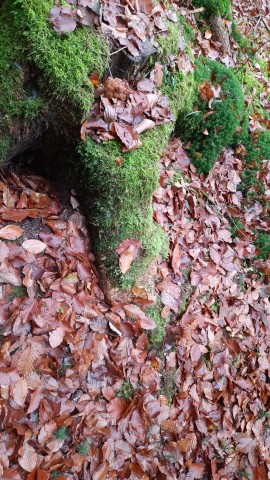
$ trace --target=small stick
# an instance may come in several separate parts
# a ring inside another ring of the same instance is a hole
[[[192,10],[180,9],[180,13],[184,16],[185,16],[197,13],[203,12],[205,10],[204,7],[202,7]]]
[[[124,46],[119,49],[111,53],[110,56],[112,56],[127,48],[128,47]]]

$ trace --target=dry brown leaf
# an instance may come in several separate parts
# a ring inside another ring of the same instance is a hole
[[[20,380],[16,381],[14,386],[13,389],[13,398],[16,403],[21,407],[23,407],[25,403],[26,398],[28,393],[28,387],[27,383],[25,379],[21,378]]]
[[[30,346],[27,347],[23,352],[20,357],[18,361],[17,369],[20,374],[23,375],[27,375],[33,372],[34,370],[34,364],[36,360],[40,355],[40,348],[38,344],[33,342],[31,342]]]
[[[28,240],[27,240],[22,243],[22,247],[29,252],[34,254],[38,254],[42,252],[46,249],[47,245],[41,241],[39,240],[34,239],[30,239]]]
[[[24,231],[22,228],[16,225],[8,225],[0,229],[0,238],[2,238],[8,240],[15,240],[23,235]]]
[[[28,472],[32,472],[36,467],[38,458],[38,456],[34,448],[31,446],[29,444],[26,440],[23,445],[19,450],[19,452],[18,452],[20,456],[18,459],[18,461],[20,465],[24,470]]]
[[[59,346],[63,342],[64,336],[65,331],[63,327],[59,327],[53,331],[49,333],[49,342],[52,348],[55,348]]]

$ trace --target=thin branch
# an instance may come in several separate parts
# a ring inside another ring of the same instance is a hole
[[[267,44],[270,42],[270,39],[268,39],[268,40],[258,47],[252,55],[248,56],[247,60],[235,71],[236,74],[250,61],[253,55],[254,55],[262,48]]]

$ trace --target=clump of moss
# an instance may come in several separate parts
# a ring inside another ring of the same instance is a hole
[[[264,195],[265,189],[264,185],[259,178],[259,173],[262,160],[270,160],[270,133],[267,131],[261,132],[254,138],[250,135],[245,135],[241,138],[242,142],[245,147],[247,152],[244,168],[241,177],[242,182],[239,187],[245,197],[251,197],[258,198],[262,195]]]
[[[17,26],[29,48],[30,57],[43,74],[42,86],[59,101],[66,102],[76,108],[79,117],[85,116],[93,101],[93,85],[88,81],[89,74],[96,70],[101,76],[107,64],[108,54],[108,47],[103,39],[92,29],[78,29],[70,34],[60,35],[54,31],[52,26],[48,21],[48,15],[54,4],[53,0],[27,0],[12,0],[15,7],[14,14]]]
[[[215,86],[221,85],[221,93],[218,99],[213,98],[210,112],[207,100],[203,102],[198,90],[195,99],[193,112],[182,118],[178,123],[177,131],[180,137],[184,142],[191,142],[189,150],[189,154],[199,173],[208,173],[214,164],[223,147],[230,145],[233,141],[236,130],[245,116],[244,109],[244,97],[240,83],[236,76],[231,70],[217,62],[208,59],[196,60],[195,79],[197,85],[207,82]],[[207,116],[209,112],[212,114]]]
[[[125,380],[122,385],[120,389],[118,391],[116,396],[122,398],[126,401],[129,401],[134,393],[136,391],[130,382]]]
[[[10,302],[15,298],[20,298],[26,296],[27,292],[27,290],[25,286],[14,286],[13,285],[12,290],[8,295],[8,301]]]
[[[270,235],[264,232],[258,232],[257,238],[255,239],[254,244],[258,247],[260,251],[259,252],[258,258],[260,258],[264,260],[267,260],[269,256],[270,252]]]
[[[89,443],[86,439],[84,442],[77,444],[75,448],[76,452],[84,456],[87,456],[89,451]]]
[[[239,30],[235,21],[233,19],[232,24],[232,36],[235,41],[240,47],[242,49],[250,56],[254,55],[254,53],[251,48],[251,43],[249,39],[243,36]]]
[[[161,316],[161,304],[157,304],[146,308],[146,314],[155,321],[157,327],[153,330],[148,332],[148,338],[150,347],[154,349],[158,349],[160,346],[165,337],[166,333],[166,326],[168,323],[170,319],[169,318],[165,319],[164,320]]]
[[[203,7],[204,9],[203,16],[208,19],[211,18],[221,15],[223,17],[229,15],[230,11],[230,0],[192,0],[193,7],[198,8],[199,8]]]
[[[60,441],[61,441],[65,440],[67,433],[67,427],[65,426],[63,426],[61,427],[56,430],[54,434],[56,438]]]

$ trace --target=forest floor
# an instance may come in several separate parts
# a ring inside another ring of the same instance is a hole
[[[245,163],[243,151],[224,150],[208,177],[198,175],[179,139],[172,137],[160,162],[160,186],[153,198],[155,219],[171,237],[169,259],[159,261],[157,287],[161,316],[157,315],[141,298],[132,304],[107,305],[100,287],[85,222],[74,190],[65,201],[59,200],[56,186],[36,175],[17,175],[10,171],[0,171],[0,346],[1,350],[0,379],[0,479],[34,480],[169,479],[268,479],[270,474],[270,404],[269,400],[270,340],[269,262],[256,241],[256,231],[269,232],[270,164],[265,160],[257,173],[259,182],[265,185],[264,193],[247,197],[239,187]],[[230,55],[223,55],[206,29],[205,36],[197,29],[195,17],[189,18],[197,39],[195,51],[252,74],[261,86],[246,87],[246,103],[250,113],[250,131],[255,132],[270,125],[259,110],[261,106],[270,113],[269,96],[270,89],[269,38],[270,23],[268,2],[258,2],[258,8],[242,0],[234,3],[233,15],[243,35],[249,38],[251,48],[256,49],[258,62],[250,61],[233,41]],[[164,337],[159,344],[153,327],[164,320]]]

